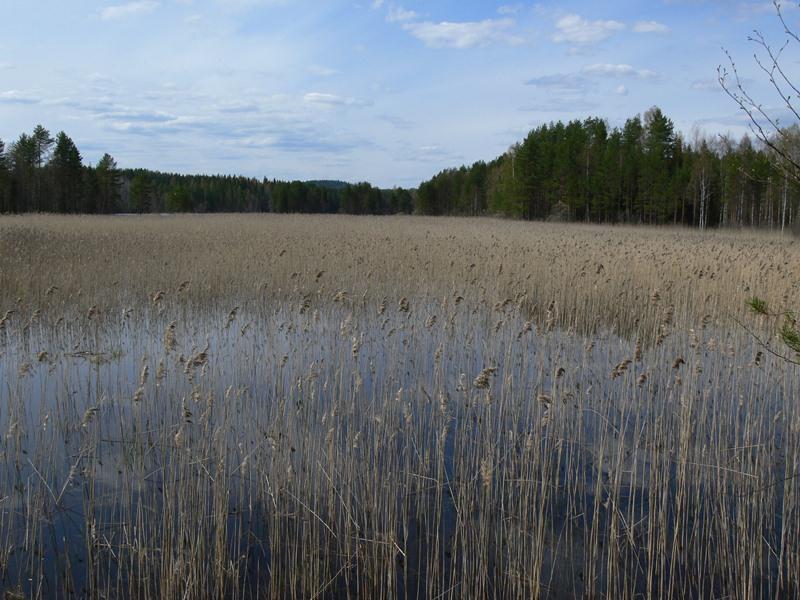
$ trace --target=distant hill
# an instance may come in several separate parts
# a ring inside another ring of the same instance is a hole
[[[338,180],[309,180],[304,183],[311,185],[315,185],[319,187],[328,189],[333,190],[340,191],[348,187],[350,184],[346,182]]]

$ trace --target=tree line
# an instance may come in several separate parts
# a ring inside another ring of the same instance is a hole
[[[65,132],[59,132],[54,138],[44,126],[38,124],[31,134],[24,133],[8,147],[0,139],[0,213],[50,212],[57,213],[243,212],[381,214],[411,213],[414,208],[412,192],[402,189],[381,190],[367,183],[350,184],[337,181],[283,181],[223,175],[186,175],[138,169],[120,169],[111,155],[105,154],[96,165],[86,165],[75,143]]]
[[[545,124],[533,129],[523,141],[512,146],[506,153],[491,162],[445,170],[419,186],[415,208],[419,214],[495,214],[518,218],[658,224],[682,224],[703,228],[713,226],[749,226],[785,228],[799,225],[800,189],[797,174],[788,170],[771,149],[747,136],[737,140],[722,136],[710,140],[699,136],[689,143],[675,131],[673,122],[656,106],[647,111],[627,120],[623,127],[610,128],[606,120],[595,118]],[[800,147],[800,129],[796,126],[782,132],[780,143],[793,142],[787,152],[796,153]]]
[[[62,131],[53,138],[48,130],[38,124],[31,134],[24,133],[6,150],[4,142],[0,139],[0,213],[32,212],[87,213],[113,212],[117,205],[121,181],[120,174],[115,161],[109,154],[105,154],[95,166],[85,166],[80,153],[73,140]]]
[[[656,106],[643,114],[628,119],[622,127],[611,127],[600,117],[544,124],[532,130],[525,139],[494,160],[443,171],[413,190],[399,188],[383,190],[366,183],[350,184],[338,181],[283,181],[219,175],[184,175],[137,169],[119,169],[113,157],[106,153],[96,165],[86,165],[73,140],[62,131],[54,137],[40,124],[30,134],[24,133],[7,148],[0,139],[0,213],[47,212],[59,213],[246,212],[377,214],[415,213],[426,215],[498,215],[525,219],[691,225],[701,228],[719,226],[755,226],[781,229],[800,226],[800,179],[775,157],[775,150],[746,136],[739,140],[723,137],[687,141],[675,130],[673,122]],[[783,130],[780,142],[785,153],[796,153],[800,146],[800,127]]]

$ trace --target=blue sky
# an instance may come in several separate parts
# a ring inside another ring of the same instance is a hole
[[[74,138],[87,161],[94,162],[107,150],[123,166],[192,173],[225,173],[274,178],[367,180],[382,186],[413,186],[444,168],[496,157],[540,123],[599,115],[615,125],[658,104],[689,139],[697,132],[744,134],[747,122],[716,84],[716,67],[726,61],[722,48],[730,50],[748,86],[766,106],[779,106],[756,67],[748,35],[755,27],[779,45],[785,38],[770,1],[653,0],[545,2],[330,0],[2,0],[3,32],[0,36],[0,137],[7,143],[40,122],[54,133],[63,129]],[[784,65],[800,81],[800,57],[789,48]],[[800,24],[796,3],[784,3],[789,24]]]

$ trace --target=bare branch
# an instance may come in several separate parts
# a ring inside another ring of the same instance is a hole
[[[786,23],[781,7],[781,3],[777,0],[773,0],[773,4],[775,7],[779,18],[784,28],[785,33],[791,37],[800,44],[800,38],[794,31],[790,29]]]
[[[750,130],[757,139],[773,152],[775,160],[774,164],[779,167],[783,174],[800,182],[800,159],[796,158],[790,150],[793,139],[786,128],[781,125],[779,118],[754,99],[744,86],[735,62],[727,49],[723,48],[730,66],[727,68],[722,65],[717,68],[718,80],[723,90],[739,107],[748,117]],[[787,24],[779,0],[773,0],[774,8],[788,38],[779,48],[772,47],[759,30],[754,30],[748,39],[762,49],[766,56],[763,60],[756,52],[753,56],[755,63],[766,76],[782,103],[795,119],[800,120],[800,107],[795,106],[800,93],[800,84],[794,84],[781,65],[784,53],[792,40],[800,44],[800,37]]]
[[[780,55],[789,43],[787,40],[778,52],[774,53],[772,49],[766,42],[759,32],[758,38],[749,38],[764,48],[771,61],[771,67],[766,67],[756,55],[754,55],[755,61],[762,71],[767,74],[770,82],[777,92],[789,110],[800,120],[800,115],[791,103],[790,96],[785,93],[775,77],[776,72],[781,76],[796,94],[800,95],[800,91],[794,86],[782,70],[779,64]]]

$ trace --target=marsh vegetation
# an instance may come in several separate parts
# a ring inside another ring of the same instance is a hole
[[[769,351],[784,352],[766,317],[747,313],[746,302],[756,294],[771,306],[791,308],[800,296],[800,250],[797,243],[777,235],[450,219],[266,216],[198,217],[3,217],[0,224],[0,587],[9,597],[182,598],[570,598],[794,597],[800,593],[800,371]]]

